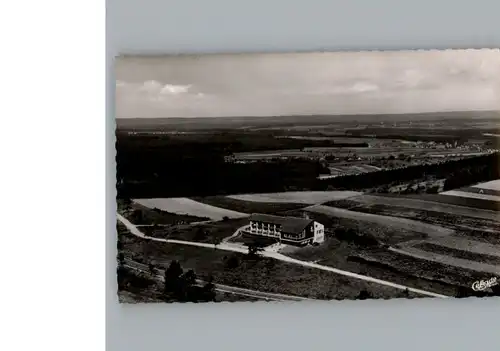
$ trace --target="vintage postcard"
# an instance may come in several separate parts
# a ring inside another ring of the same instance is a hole
[[[385,298],[500,296],[500,50],[480,50],[194,55],[116,58],[117,265],[118,293],[121,302],[211,302],[331,300]]]

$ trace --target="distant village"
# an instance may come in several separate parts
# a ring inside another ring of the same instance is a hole
[[[391,140],[384,140],[381,144],[374,145],[370,144],[366,147],[355,147],[351,148],[343,147],[313,147],[289,150],[271,150],[231,154],[225,156],[225,163],[244,164],[258,162],[275,162],[279,160],[299,159],[321,162],[324,167],[323,174],[318,175],[318,179],[326,179],[341,176],[359,174],[377,171],[384,169],[393,169],[424,164],[433,164],[440,163],[446,160],[478,156],[496,152],[500,150],[485,147],[484,143],[471,141],[459,145],[456,141],[452,143],[443,143],[432,141],[423,141],[411,142]]]

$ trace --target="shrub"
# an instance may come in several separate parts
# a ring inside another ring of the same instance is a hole
[[[439,186],[435,186],[431,187],[427,189],[427,193],[432,194],[438,194],[439,192]]]
[[[229,269],[234,269],[238,267],[240,263],[238,257],[234,256],[231,256],[226,262],[226,267]]]
[[[362,235],[358,234],[355,230],[351,228],[347,229],[342,228],[338,228],[334,230],[335,236],[338,240],[344,241],[358,245],[363,246],[376,246],[380,245],[378,239],[371,235],[366,233]]]
[[[145,289],[150,286],[155,284],[154,280],[150,279],[127,268],[123,267],[119,267],[117,270],[117,276],[119,289],[130,288],[137,290]]]
[[[369,291],[365,290],[361,290],[356,299],[363,300],[369,299],[374,297],[372,295]]]

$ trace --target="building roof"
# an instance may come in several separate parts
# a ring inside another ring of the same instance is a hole
[[[252,221],[268,223],[272,224],[281,225],[281,231],[287,233],[299,234],[309,225],[315,221],[309,219],[293,217],[284,217],[272,215],[262,214],[257,214],[255,213],[250,216],[250,220]]]

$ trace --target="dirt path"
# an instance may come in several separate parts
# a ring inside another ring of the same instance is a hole
[[[239,235],[241,231],[246,229],[249,228],[249,225],[245,225],[237,229],[231,236],[226,237],[221,241],[224,243],[226,243],[231,239]]]
[[[390,282],[342,270],[327,266],[320,265],[315,263],[298,260],[281,254],[276,252],[267,252],[265,251],[261,253],[262,256],[276,259],[282,261],[296,264],[311,268],[319,269],[361,280],[391,287],[402,290],[406,290],[427,296],[444,298],[449,296],[443,295]],[[147,236],[143,233],[133,224],[121,215],[117,213],[117,219],[125,225],[130,230],[132,234],[145,239],[161,242],[202,247],[242,253],[248,254],[248,250],[238,245],[234,245],[227,243],[222,243],[218,245],[186,241],[155,238]]]

